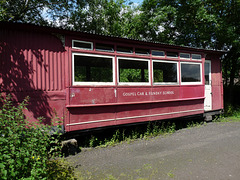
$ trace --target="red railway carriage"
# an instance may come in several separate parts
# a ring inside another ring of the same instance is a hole
[[[221,51],[208,50],[143,41],[100,35],[50,27],[45,27],[27,24],[0,22],[0,90],[2,94],[11,93],[17,102],[27,96],[31,97],[26,115],[33,121],[42,115],[45,119],[45,123],[49,123],[52,118],[56,115],[63,118],[65,132],[102,127],[174,118],[193,115],[218,114],[223,108],[223,88],[221,70]]]

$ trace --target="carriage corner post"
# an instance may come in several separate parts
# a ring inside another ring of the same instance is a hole
[[[33,121],[40,117],[44,117],[44,123],[49,124],[54,113],[63,118],[64,132],[72,132],[83,130],[151,121],[198,115],[202,115],[208,119],[222,111],[223,107],[223,92],[221,63],[220,58],[225,52],[221,51],[174,45],[101,35],[53,27],[41,26],[23,23],[0,22],[0,43],[1,77],[1,93],[10,92],[18,102],[28,95],[31,99],[25,116]]]

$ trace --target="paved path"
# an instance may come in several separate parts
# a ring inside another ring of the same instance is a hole
[[[173,134],[162,137],[158,137],[147,140],[140,140],[129,144],[125,143],[113,147],[103,148],[98,148],[84,151],[76,155],[67,158],[76,168],[79,177],[83,179],[120,179],[124,180],[133,179],[133,180],[137,179],[141,180],[146,179],[152,180],[159,179],[168,179],[191,180],[199,179],[203,180],[207,179],[212,180],[240,180],[240,122],[228,122],[226,123],[209,123],[206,125],[189,129],[180,130]]]

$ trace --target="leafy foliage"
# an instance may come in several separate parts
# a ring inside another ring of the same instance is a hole
[[[111,68],[99,67],[90,67],[90,70],[87,74],[87,71],[85,67],[76,66],[75,69],[75,81],[82,82],[86,81],[95,82],[112,82],[112,70]],[[90,76],[87,75],[89,74]]]
[[[56,180],[76,180],[76,177],[74,175],[74,169],[66,160],[62,159],[55,159],[47,162],[47,170],[48,176],[47,174],[47,179]]]
[[[55,136],[51,136],[49,132],[51,128],[37,123],[31,124],[26,120],[23,112],[26,107],[28,101],[28,97],[22,102],[16,106],[14,104],[11,100],[11,96],[7,95],[6,98],[1,97],[2,105],[0,111],[0,175],[1,179],[55,179],[50,175],[53,173],[58,173],[59,169],[63,169],[64,168],[59,168],[61,163],[54,159],[60,156],[60,144],[59,138]],[[71,172],[69,176],[73,175]]]
[[[146,39],[180,45],[185,45],[195,47],[211,48],[216,49],[227,50],[230,52],[223,58],[223,75],[225,80],[225,85],[230,85],[231,87],[234,83],[234,78],[239,76],[239,42],[240,38],[239,34],[240,30],[239,16],[240,12],[240,2],[236,0],[219,0],[217,1],[209,0],[204,1],[202,0],[184,1],[148,0],[144,0],[141,8],[142,12],[141,15],[142,29],[140,29],[142,37]]]
[[[137,69],[120,69],[120,82],[148,82],[148,70],[144,69],[145,70]],[[142,75],[142,70],[143,72],[143,78]]]
[[[69,22],[71,24],[72,24],[74,29],[80,29],[83,31],[91,32],[101,34],[109,34],[117,36],[123,33],[122,30],[123,17],[122,10],[125,6],[123,0],[116,0],[118,1],[110,0],[90,0],[88,1],[85,0],[81,1],[76,1],[75,6],[76,11],[72,12]]]
[[[73,4],[67,1],[61,0],[44,0],[40,1],[36,0],[21,0],[17,1],[7,0],[2,0],[0,3],[0,21],[24,22],[38,24],[42,25],[43,24],[50,24],[49,20],[56,21],[56,20],[65,19],[67,18],[69,10],[73,7]]]

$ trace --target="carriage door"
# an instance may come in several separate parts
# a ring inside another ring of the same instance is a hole
[[[205,111],[209,111],[212,110],[212,95],[211,80],[211,61],[207,60],[206,59],[204,67],[205,71],[205,93],[204,108]]]

